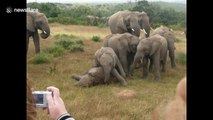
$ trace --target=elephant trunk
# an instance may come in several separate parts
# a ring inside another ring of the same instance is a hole
[[[50,35],[50,29],[48,24],[44,25],[43,26],[41,29],[42,31],[41,36],[44,40],[45,39]]]
[[[136,24],[133,22],[130,23],[131,30],[131,34],[132,34],[138,37],[140,36],[140,25],[138,24]]]
[[[144,21],[142,26],[145,31],[145,34],[146,38],[149,37],[150,33],[150,28],[149,21]]]
[[[101,66],[103,67],[105,79],[104,78],[104,83],[107,84],[108,84],[110,77],[110,76],[112,69],[110,66],[105,65]]]
[[[134,69],[136,68],[138,62],[142,59],[143,59],[144,55],[140,53],[137,52],[134,58],[134,61],[130,68],[130,74],[132,74]]]

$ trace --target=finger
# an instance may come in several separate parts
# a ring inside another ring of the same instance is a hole
[[[47,94],[46,98],[47,100],[48,105],[48,109],[50,109],[54,106],[54,102],[51,94]]]
[[[51,87],[47,87],[47,91],[48,90],[53,92],[53,99],[57,99],[61,96],[60,95],[59,89],[53,86],[49,86]]]

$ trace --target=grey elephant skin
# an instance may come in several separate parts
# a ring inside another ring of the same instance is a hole
[[[110,74],[114,74],[112,75],[117,76],[117,74],[121,74],[122,77],[119,77],[122,79],[118,79],[122,85],[126,86],[127,84],[126,79],[125,81],[126,76],[122,66],[117,56],[113,50],[112,48],[108,47],[102,47],[102,48],[96,51],[95,53],[95,57],[93,67],[102,67],[104,72],[104,82],[107,84],[108,83],[110,78]],[[117,66],[117,70],[116,68]]]
[[[149,37],[150,31],[149,17],[148,17],[147,13],[143,12],[133,11],[124,10],[126,11],[118,11],[118,12],[113,14],[109,19],[109,23],[108,23],[112,34],[121,33],[129,32],[130,33],[138,37],[140,36],[140,33],[141,29],[144,29],[146,34],[144,35],[147,37]]]
[[[138,61],[142,60],[143,68],[143,79],[146,79],[148,75],[148,63],[150,59],[150,63],[153,64],[155,73],[155,79],[158,80],[160,79],[160,70],[165,71],[165,68],[167,56],[167,40],[163,37],[159,35],[154,35],[152,36],[148,37],[150,38],[143,39],[140,41],[137,47],[137,51],[135,56],[134,59],[133,65],[131,67],[131,71],[132,73],[134,68],[135,68]]]
[[[102,67],[92,67],[92,68],[88,70],[85,74],[81,75],[72,75],[72,78],[78,81],[75,84],[75,86],[85,87],[89,87],[101,84],[105,84],[104,79],[105,78],[104,71]],[[110,77],[108,83],[118,82],[123,80],[122,76],[118,73],[113,75],[111,72]]]
[[[32,36],[34,43],[35,48],[35,52],[36,54],[40,53],[40,43],[39,39],[40,40],[38,32],[38,30],[40,30],[43,32],[40,34],[43,39],[46,39],[50,34],[50,28],[48,24],[48,21],[46,17],[43,13],[35,12],[27,12],[27,31],[26,29],[27,34],[26,38],[27,42],[27,52],[28,50],[29,42],[29,38]]]
[[[113,49],[117,56],[127,76],[129,76],[130,66],[133,62],[134,56],[136,52],[138,43],[139,43],[140,39],[137,37],[129,33],[125,33],[121,34],[111,34],[105,37],[104,40],[104,46],[107,47],[111,47]]]
[[[175,57],[175,38],[176,40],[174,33],[168,28],[164,26],[161,26],[157,28],[153,31],[151,35],[155,35],[158,34],[166,38],[166,39],[168,43],[168,47],[169,55],[171,63],[171,67],[174,68],[176,68]]]

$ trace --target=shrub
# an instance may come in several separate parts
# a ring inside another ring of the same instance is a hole
[[[81,46],[83,45],[76,44],[74,45],[73,45],[69,47],[70,51],[71,52],[80,51],[84,51],[83,47]]]
[[[83,45],[83,41],[81,40],[76,40],[76,42],[75,40],[76,44],[78,44]]]
[[[100,41],[100,36],[93,36],[92,39],[93,41],[98,42]]]
[[[70,46],[75,44],[75,41],[67,39],[60,39],[54,43],[57,45],[60,45],[61,46],[65,49],[69,49]]]
[[[177,43],[183,42],[183,40],[179,38],[176,38],[175,41]]]
[[[184,53],[177,53],[175,57],[175,59],[176,63],[185,64],[186,62],[186,54]]]
[[[44,53],[41,53],[37,55],[30,61],[32,64],[39,64],[46,63],[50,63],[50,59],[48,55]]]
[[[70,39],[75,38],[77,37],[73,35],[63,34],[58,34],[53,37],[56,39]]]
[[[43,52],[45,53],[52,54],[54,58],[55,57],[62,56],[64,55],[65,49],[61,46],[58,45],[50,47],[44,49]]]

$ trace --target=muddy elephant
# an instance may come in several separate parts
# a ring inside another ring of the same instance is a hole
[[[158,34],[166,38],[166,39],[168,43],[168,47],[169,55],[171,63],[171,67],[174,68],[176,67],[175,58],[175,39],[176,39],[174,34],[171,29],[168,28],[164,26],[161,26],[157,28],[152,32],[152,34],[150,35],[154,35]]]
[[[126,79],[125,81],[126,75],[120,62],[117,56],[113,50],[112,48],[108,47],[102,47],[102,48],[96,51],[95,53],[95,57],[93,67],[101,67],[103,68],[105,79],[104,77],[104,82],[107,83],[109,82],[111,72],[114,75],[118,73],[118,70],[119,72],[123,78],[124,79],[119,79],[122,85],[126,86],[127,84]]]
[[[123,11],[119,11],[114,14],[109,18],[109,22],[108,23],[112,34],[119,33],[123,33],[128,32],[138,37],[140,36],[140,31],[143,30],[144,32],[146,37],[149,37],[150,31],[149,17],[148,16],[146,12],[130,11],[127,10]]]
[[[28,52],[29,41],[29,37],[33,36],[32,37],[34,42],[35,49],[35,53],[37,54],[40,53],[40,46],[39,39],[40,39],[39,37],[38,30],[40,30],[43,32],[39,35],[44,39],[46,39],[50,34],[50,28],[48,24],[48,21],[46,17],[43,13],[35,12],[27,12],[27,31],[26,29],[27,34],[26,38],[27,42],[27,50]]]
[[[143,79],[146,79],[148,75],[148,65],[149,59],[151,62],[149,63],[153,63],[155,74],[155,79],[158,80],[160,79],[160,70],[165,71],[165,68],[167,56],[167,40],[163,37],[159,35],[153,35],[148,38],[140,40],[140,41],[137,47],[137,51],[134,58],[134,61],[131,67],[131,71],[132,73],[134,68],[135,68],[138,61],[142,60],[143,68]]]
[[[100,84],[105,84],[104,80],[105,78],[104,71],[102,67],[92,67],[92,68],[87,71],[87,72],[82,75],[72,75],[72,78],[78,81],[75,84],[75,86],[88,87],[94,86]],[[108,82],[110,83],[122,81],[126,81],[125,80],[118,72],[114,71],[115,72],[110,73],[109,81]]]
[[[140,39],[137,37],[129,33],[124,33],[122,34],[111,34],[105,37],[104,42],[104,46],[106,47],[110,47],[114,50],[120,61],[125,72],[128,77],[129,75],[130,66],[133,62],[134,56],[136,52],[138,43],[139,43]]]

